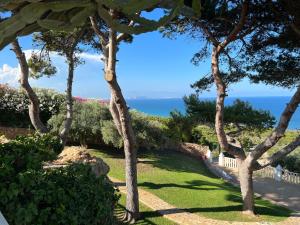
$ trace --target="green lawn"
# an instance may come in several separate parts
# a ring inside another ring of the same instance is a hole
[[[171,221],[162,217],[160,214],[152,210],[141,203],[140,204],[140,215],[141,217],[136,224],[139,225],[152,225],[156,224],[161,225],[174,225],[174,222]],[[125,207],[125,196],[123,195],[121,195],[121,197],[117,206],[116,211],[116,216],[119,221],[120,221],[123,216],[124,211]],[[119,224],[117,225],[122,225],[125,223],[119,222]]]
[[[260,199],[256,199],[256,212],[259,216],[256,218],[250,218],[240,213],[242,207],[241,202],[241,198],[239,189],[212,175],[206,168],[201,161],[195,159],[184,154],[171,151],[139,151],[138,176],[138,181],[139,187],[149,191],[169,203],[181,208],[185,208],[187,211],[211,218],[215,219],[233,221],[280,221],[289,216],[290,211],[284,208],[274,205],[267,201]],[[113,150],[107,151],[92,150],[93,154],[102,158],[108,163],[111,169],[109,175],[118,179],[124,180],[124,163],[122,151]]]

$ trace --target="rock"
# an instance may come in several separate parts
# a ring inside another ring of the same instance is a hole
[[[9,138],[8,140],[5,135],[0,135],[0,144],[4,144],[9,142]]]
[[[107,175],[110,169],[108,165],[101,159],[96,157],[91,156],[86,149],[79,147],[66,147],[59,155],[57,160],[53,161],[49,164],[48,164],[47,168],[56,167],[59,165],[64,166],[64,165],[68,165],[74,163],[78,163],[89,164],[92,166],[92,170],[95,174],[97,176],[103,175]]]

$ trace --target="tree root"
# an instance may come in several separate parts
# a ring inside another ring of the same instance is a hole
[[[122,221],[129,224],[133,224],[136,223],[139,217],[139,215],[137,215],[134,213],[130,212],[127,210],[126,210],[122,219]]]

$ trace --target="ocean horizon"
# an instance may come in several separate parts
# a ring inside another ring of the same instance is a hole
[[[127,99],[127,104],[131,109],[135,109],[150,115],[169,117],[172,110],[177,110],[185,114],[185,107],[184,102],[182,98],[166,98],[156,99],[144,98],[142,99]],[[248,102],[256,109],[271,111],[269,112],[276,118],[276,122],[278,122],[281,114],[283,111],[287,103],[290,101],[291,97],[289,96],[270,96],[268,97],[262,96],[260,97],[227,97],[225,100],[225,105],[231,105],[236,99],[240,99]],[[300,129],[300,109],[298,108],[294,114],[289,124],[289,129],[293,130]],[[200,100],[215,100],[215,98],[211,97],[204,97]]]

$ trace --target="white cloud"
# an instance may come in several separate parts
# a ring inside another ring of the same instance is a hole
[[[85,60],[89,60],[97,62],[104,62],[102,61],[103,57],[101,53],[101,55],[97,54],[93,54],[82,52],[84,53],[80,53],[77,55],[81,57],[81,58]]]
[[[4,83],[14,87],[18,85],[19,76],[20,72],[20,68],[18,67],[12,67],[6,64],[3,64],[1,69],[1,66],[0,69],[0,83]]]
[[[98,54],[94,54],[83,52],[82,53],[78,53],[77,56],[78,56],[84,60],[88,61],[101,62],[102,62],[103,56]],[[27,49],[29,50],[24,50],[25,55],[27,59],[31,57],[32,52],[37,53],[41,52],[39,51],[41,50],[31,49]],[[60,55],[56,52],[50,52],[50,57],[59,58],[60,60],[64,59],[64,57]]]

